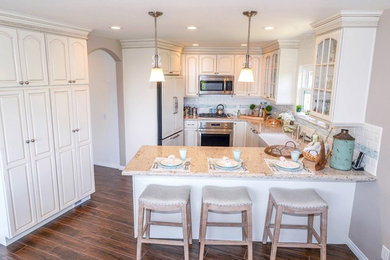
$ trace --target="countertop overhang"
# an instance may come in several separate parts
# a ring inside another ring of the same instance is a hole
[[[306,167],[310,168],[315,174],[295,174],[291,173],[285,174],[276,174],[271,171],[267,165],[264,159],[269,158],[275,158],[265,153],[264,148],[258,147],[228,147],[176,146],[142,146],[135,155],[122,172],[122,175],[129,176],[135,175],[168,176],[216,177],[221,178],[249,178],[268,179],[283,180],[326,181],[349,182],[368,182],[376,180],[376,176],[370,174],[364,171],[342,171],[331,168],[328,166],[323,170],[318,172],[314,171],[314,162],[304,161]],[[246,164],[249,173],[226,172],[216,173],[209,173],[207,162],[207,158],[221,158],[224,156],[233,157],[233,150],[240,149],[242,152],[241,158]],[[166,157],[172,154],[179,158],[179,149],[187,148],[187,157],[191,159],[191,167],[189,173],[171,170],[161,171],[152,171],[151,168],[156,157]]]

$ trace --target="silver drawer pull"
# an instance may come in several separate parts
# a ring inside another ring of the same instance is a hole
[[[19,81],[19,83],[20,85],[24,85],[24,82],[23,81]]]
[[[26,143],[29,144],[30,142],[30,140],[26,140]]]
[[[25,83],[25,85],[29,85],[29,81],[25,81],[24,85]]]

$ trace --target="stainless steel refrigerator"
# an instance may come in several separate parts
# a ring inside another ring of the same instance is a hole
[[[170,77],[165,77],[165,82],[158,83],[158,98],[157,102],[158,114],[158,145],[170,146],[174,145],[181,146],[184,144],[183,127],[183,101],[185,93],[185,88],[184,81],[183,77],[178,76],[174,77],[168,76]]]

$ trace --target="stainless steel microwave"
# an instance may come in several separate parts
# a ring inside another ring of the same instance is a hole
[[[199,78],[199,94],[202,95],[233,95],[233,88],[234,76],[226,75],[200,75]]]

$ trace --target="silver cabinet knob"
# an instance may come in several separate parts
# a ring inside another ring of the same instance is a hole
[[[30,142],[34,143],[36,140],[35,139],[31,139]]]
[[[72,80],[72,83],[76,83],[76,80]]]
[[[24,85],[24,82],[23,81],[19,81],[19,83],[20,85]]]
[[[70,80],[68,80],[68,83],[71,84],[73,82]]]
[[[174,72],[171,72],[173,71],[169,72],[171,74]]]
[[[25,85],[29,85],[29,81],[25,81],[24,83]]]
[[[73,129],[72,132],[75,133],[76,131],[76,129]]]
[[[76,131],[77,132],[79,132],[81,130],[77,128]]]
[[[30,142],[30,140],[26,140],[26,143],[29,144]]]

